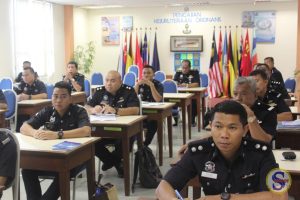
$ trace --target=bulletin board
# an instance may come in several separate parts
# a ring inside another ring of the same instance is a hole
[[[181,68],[181,62],[186,59],[190,60],[191,64],[191,68],[194,69],[198,69],[199,72],[200,70],[200,52],[176,52],[178,53],[174,53],[174,70],[176,71]]]

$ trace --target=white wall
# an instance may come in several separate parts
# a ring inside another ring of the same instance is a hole
[[[276,40],[275,44],[257,44],[257,50],[260,63],[265,56],[273,56],[275,60],[275,65],[282,71],[284,78],[292,76],[296,63],[296,50],[297,6],[297,2],[290,2],[286,3],[260,3],[255,6],[253,4],[225,5],[220,6],[190,7],[190,11],[198,11],[207,16],[220,16],[223,22],[217,23],[191,23],[190,28],[192,31],[192,35],[203,35],[204,39],[204,50],[201,54],[201,72],[208,72],[213,27],[226,26],[232,26],[241,25],[241,15],[243,11],[268,10],[276,10]],[[74,9],[74,19],[75,44],[83,44],[91,40],[96,41],[96,55],[94,71],[99,71],[105,74],[108,70],[117,68],[119,52],[119,46],[103,46],[101,43],[101,16],[133,16],[134,28],[147,27],[152,27],[152,37],[154,37],[153,27],[157,27],[158,41],[158,46],[161,68],[168,74],[173,74],[173,69],[174,55],[170,50],[170,35],[182,35],[185,23],[177,24],[154,24],[154,18],[160,18],[169,17],[175,12],[182,12],[184,7],[175,7],[171,8],[167,7],[154,8],[123,8],[90,10],[78,9]],[[240,37],[240,28],[238,34],[238,41]],[[217,34],[220,28],[216,28]],[[233,32],[236,28],[232,28]]]

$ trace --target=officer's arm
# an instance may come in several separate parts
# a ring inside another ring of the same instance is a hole
[[[260,192],[248,194],[231,194],[231,196],[230,200],[247,200],[251,199],[260,200],[288,200],[288,194],[286,193],[287,192],[278,194],[273,192],[267,191],[262,191],[264,192]],[[220,200],[220,195],[215,195],[211,196],[206,196],[199,199],[197,200]]]
[[[35,132],[36,132],[36,128],[35,130],[31,125],[26,122],[24,122],[20,129],[20,133],[25,135],[33,137]]]
[[[283,113],[278,113],[277,116],[277,121],[292,121],[293,119],[292,113],[290,112],[281,112]]]
[[[151,82],[150,85],[151,92],[153,97],[156,102],[160,102],[162,100],[162,96],[160,94],[157,90],[153,82]]]
[[[158,186],[155,192],[156,193],[156,197],[160,200],[168,200],[177,199],[176,196],[174,189],[172,187],[167,181],[163,180],[162,180]]]
[[[31,95],[31,99],[47,99],[47,94],[45,93],[39,93],[41,94]]]
[[[74,78],[72,78],[71,81],[71,83],[77,92],[83,91],[82,90],[82,86],[78,83],[76,82]]]

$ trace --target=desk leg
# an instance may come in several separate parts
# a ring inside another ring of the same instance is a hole
[[[70,172],[69,170],[67,171],[60,171],[59,174],[59,186],[60,190],[61,200],[70,200]]]
[[[182,122],[183,136],[183,144],[186,144],[186,109],[187,109],[185,105],[183,106],[182,107]]]
[[[125,192],[125,196],[129,196],[130,194],[130,171],[129,158],[130,154],[129,149],[129,139],[131,139],[125,136],[128,134],[124,134],[124,135],[122,139],[122,144],[123,156],[124,174],[124,180]]]
[[[196,93],[195,96],[196,94],[197,108],[197,114],[198,128],[198,132],[202,131],[201,130],[201,111],[200,113],[201,107],[201,99],[200,94]]]
[[[93,195],[95,191],[95,161],[94,156],[95,154],[94,145],[95,144],[91,145],[91,159],[86,162],[87,177],[88,191],[89,200],[91,200],[93,199]]]
[[[191,139],[191,111],[192,107],[191,103],[187,106],[188,118],[188,125],[189,139]]]
[[[158,140],[159,152],[159,166],[162,166],[163,164],[163,124],[162,120],[163,119],[157,121],[158,125],[157,123],[158,126],[157,135]]]
[[[167,123],[168,131],[168,135],[169,151],[169,156],[170,158],[173,157],[173,148],[172,133],[172,115],[171,115],[167,117]]]

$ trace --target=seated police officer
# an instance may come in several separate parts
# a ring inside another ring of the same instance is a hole
[[[6,110],[7,108],[6,98],[5,97],[2,90],[0,88],[0,109]]]
[[[282,97],[282,94],[277,92],[273,90],[268,90],[268,86],[267,88],[268,82],[268,77],[265,71],[263,70],[258,69],[253,71],[249,74],[256,80],[256,88],[257,86],[256,92],[260,100],[272,107],[274,107],[274,109],[277,114],[277,121],[288,121],[293,120],[292,114],[290,109],[287,105]]]
[[[23,74],[24,73],[20,72],[15,79],[15,83],[21,83],[19,82],[23,81],[23,76],[22,78]],[[28,68],[26,67],[31,67],[31,62],[27,61],[24,61],[23,64],[23,69]],[[35,73],[34,73],[36,78],[38,78],[38,75],[36,71]]]
[[[141,80],[139,80],[135,86],[135,90],[138,95],[140,95],[142,101],[151,102],[161,102],[163,99],[163,85],[158,81],[154,79],[154,71],[153,67],[149,65],[145,65],[143,68],[143,76]],[[144,125],[145,127],[146,125],[147,130],[145,138],[144,145],[148,146],[151,142],[157,130],[157,122],[154,120],[145,120]]]
[[[52,106],[43,109],[21,126],[21,133],[35,138],[39,140],[43,140],[64,139],[90,136],[91,131],[88,114],[84,108],[78,105],[73,105],[71,99],[71,86],[62,81],[55,84],[52,99]],[[53,199],[58,199],[60,195],[58,179],[58,173],[49,171],[43,171],[24,169],[22,171],[23,179],[28,200]],[[39,176],[53,176],[54,180],[49,187],[46,192],[42,195],[39,179]],[[81,165],[74,168],[70,171],[70,177],[76,176],[85,166]]]
[[[109,113],[123,116],[130,115],[135,115],[139,114],[139,101],[137,95],[132,87],[122,84],[121,75],[116,71],[109,71],[105,78],[105,86],[97,88],[95,93],[89,101],[86,106],[87,109],[90,114],[105,114]],[[122,161],[122,143],[120,139],[116,139],[104,138],[95,144],[95,153],[98,158],[103,162],[102,169],[104,171],[108,170],[114,166],[117,170],[119,177],[123,177]],[[115,149],[112,153],[105,147],[109,144],[114,145]]]
[[[234,199],[262,199],[266,200],[281,199],[287,200],[287,193],[278,194],[268,191],[266,180],[267,174],[273,169],[278,167],[271,149],[270,145],[248,138],[244,137],[248,131],[247,118],[247,113],[243,106],[237,102],[228,100],[217,104],[213,110],[211,118],[211,137],[201,140],[195,141],[190,143],[187,151],[178,163],[168,171],[164,178],[160,183],[156,191],[157,197],[162,200],[166,200],[177,199],[174,190],[180,191],[186,184],[191,179],[198,175],[198,177],[206,197],[201,197],[200,200],[208,200],[221,199],[225,200]]]
[[[23,71],[23,79],[16,90],[17,96],[18,101],[36,99],[47,99],[47,93],[45,84],[41,81],[36,78],[35,73],[32,67],[25,67]],[[20,128],[20,127],[23,123],[25,121],[29,119],[29,116],[25,115],[18,115],[16,130],[18,133]]]
[[[84,91],[84,80],[85,78],[83,74],[78,73],[78,66],[77,62],[73,61],[70,61],[67,66],[67,71],[65,75],[63,77],[63,81],[68,82],[71,87],[74,92]]]
[[[178,70],[174,76],[174,78],[173,80],[177,82],[178,87],[187,87],[189,88],[198,87],[200,86],[200,82],[199,71],[196,69],[191,69],[191,62],[188,60],[183,60],[181,70]],[[197,116],[197,103],[195,99],[193,99],[192,102],[192,126],[195,127],[196,125],[195,117]],[[177,124],[177,122],[175,119],[175,124]]]
[[[4,189],[14,180],[16,167],[17,149],[16,144],[13,138],[8,134],[8,130],[4,129],[0,129],[0,200]]]
[[[270,72],[270,80],[271,80],[275,82],[276,82],[284,87],[284,81],[281,73],[274,65],[274,58],[272,57],[267,57],[264,59],[264,63],[267,65]]]
[[[274,108],[267,105],[258,99],[256,92],[256,81],[251,77],[238,77],[235,82],[234,87],[234,99],[243,105],[247,112],[248,117],[248,121],[249,133],[252,138],[258,140],[263,141],[269,144],[275,136],[277,123],[276,112],[275,114]]]

